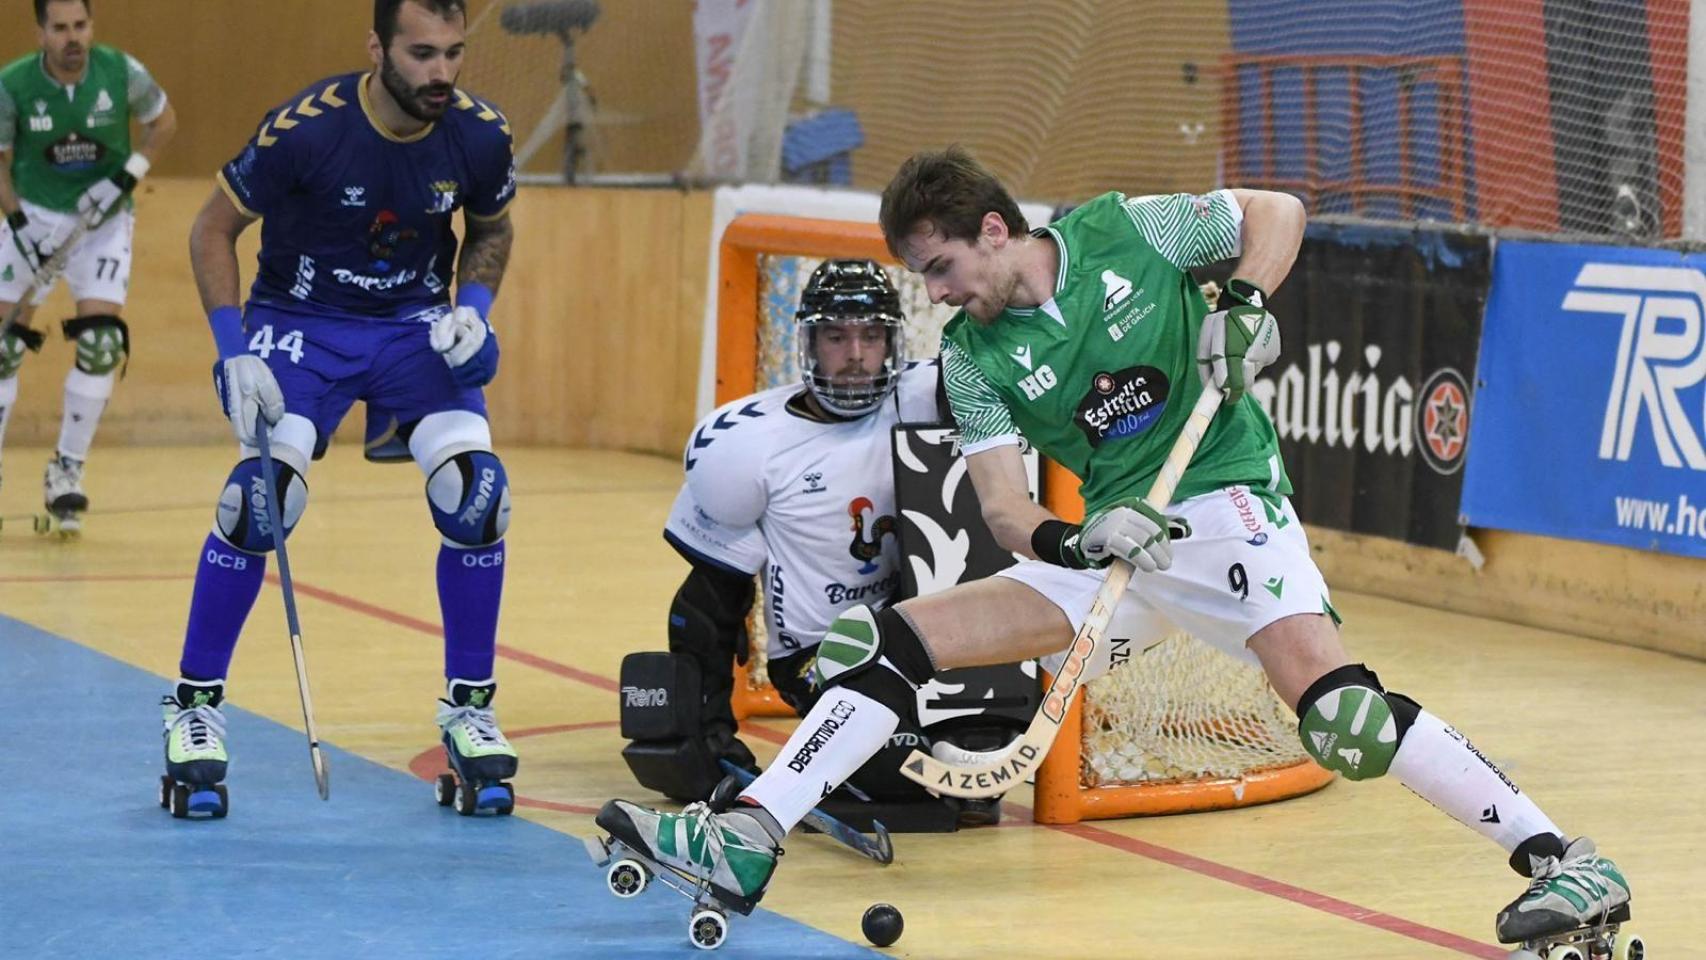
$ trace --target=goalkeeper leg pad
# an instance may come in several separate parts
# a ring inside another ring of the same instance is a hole
[[[1362,664],[1353,664],[1334,669],[1314,682],[1299,699],[1299,734],[1305,749],[1321,766],[1352,780],[1373,779],[1386,774],[1404,736],[1417,717],[1420,707],[1407,697],[1385,691],[1375,674]]]
[[[268,493],[258,456],[240,461],[234,468],[220,496],[216,512],[215,530],[222,539],[236,549],[253,554],[269,553],[276,545],[266,500]],[[278,501],[286,538],[304,513],[308,494],[305,478],[289,463],[277,458]]]
[[[506,473],[499,457],[487,450],[469,450],[455,454],[431,472],[426,483],[426,493],[434,523],[448,545],[466,547],[476,547],[494,544],[504,536],[510,518],[510,499]]]

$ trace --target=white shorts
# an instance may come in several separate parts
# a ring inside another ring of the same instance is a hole
[[[132,257],[133,212],[125,209],[116,212],[94,231],[84,234],[72,249],[62,274],[74,300],[101,300],[123,305],[126,301]],[[27,263],[15,244],[10,227],[0,227],[0,302],[17,303],[30,286],[32,275]],[[68,236],[79,219],[78,215],[51,211],[22,200],[22,207],[30,219],[32,232],[47,226],[55,237]],[[50,293],[54,284],[49,282],[37,289],[31,297],[32,305],[39,306]]]
[[[1306,535],[1288,500],[1281,498],[1276,512],[1245,487],[1231,487],[1171,505],[1168,513],[1189,523],[1189,535],[1173,541],[1173,564],[1167,572],[1136,572],[1110,623],[1107,640],[1128,640],[1128,644],[1100,643],[1084,674],[1087,681],[1108,671],[1113,650],[1138,651],[1180,629],[1237,659],[1256,664],[1256,657],[1245,646],[1249,637],[1272,622],[1295,614],[1331,612],[1327,587],[1311,556]],[[1076,570],[1038,561],[1026,561],[997,573],[1036,589],[1066,614],[1075,632],[1081,627],[1105,574],[1100,570]],[[1039,661],[1052,673],[1057,671],[1066,654],[1066,648]]]

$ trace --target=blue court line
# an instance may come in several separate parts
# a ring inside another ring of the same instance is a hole
[[[231,816],[224,821],[176,821],[156,804],[162,762],[158,702],[167,680],[0,614],[0,703],[6,704],[7,742],[0,779],[0,941],[6,958],[136,958],[178,955],[275,958],[633,958],[706,956],[685,939],[689,902],[660,886],[629,902],[611,896],[579,839],[519,818],[464,818],[433,803],[429,786],[411,776],[326,744],[333,799],[317,799],[303,734],[227,703],[225,710],[232,747]],[[732,918],[729,939],[714,956],[771,960],[777,957],[869,958],[883,955],[765,910]]]

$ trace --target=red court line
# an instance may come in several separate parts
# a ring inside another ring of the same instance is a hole
[[[1253,873],[1083,823],[1040,826],[1299,905],[1343,919],[1485,960],[1502,960],[1508,952],[1483,943]],[[306,596],[434,637],[442,636],[439,625],[349,597],[343,594],[295,581],[295,588]],[[499,656],[607,691],[616,691],[619,685],[611,679],[501,644],[496,648]],[[88,579],[121,580],[185,579],[181,577],[142,576],[78,577],[0,578],[0,582],[39,582]],[[786,734],[760,726],[749,726],[746,733],[779,744],[785,742]],[[583,807],[546,801],[532,801],[531,805],[577,813],[588,812]],[[597,724],[573,724],[530,731],[536,733],[585,727]],[[433,752],[429,751],[410,764],[412,769]],[[1030,812],[1017,804],[1007,805],[1012,809]],[[276,577],[269,572],[266,579],[276,583]]]
[[[443,637],[440,624],[423,620],[381,607],[335,592],[293,580],[294,589],[306,596],[437,638]],[[620,685],[606,677],[582,670],[499,643],[496,653],[500,656],[551,673],[608,691],[616,691]],[[277,583],[276,575],[270,572],[266,576],[267,581]]]

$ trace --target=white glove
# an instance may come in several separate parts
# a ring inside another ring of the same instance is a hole
[[[461,367],[477,354],[490,333],[489,325],[472,306],[458,306],[433,322],[429,334],[431,348],[440,353],[451,368]]]
[[[1097,513],[1084,524],[1079,538],[1078,549],[1086,562],[1095,567],[1104,567],[1115,558],[1125,559],[1144,572],[1170,569],[1172,554],[1167,519],[1141,499],[1133,497],[1121,500]]]
[[[122,169],[90,186],[78,200],[78,211],[86,225],[92,229],[104,222],[149,170],[150,164],[147,158],[136,152],[128,157]]]
[[[1226,406],[1239,402],[1260,371],[1278,358],[1280,351],[1280,336],[1276,319],[1265,310],[1265,293],[1247,281],[1235,277],[1229,281],[1225,292],[1234,300],[1234,306],[1211,313],[1204,319],[1199,338],[1198,353],[1199,373],[1205,385],[1210,385],[1223,391]]]
[[[285,406],[281,390],[270,368],[258,356],[239,354],[221,362],[221,399],[238,441],[247,446],[257,446],[255,423],[257,416],[264,417],[269,425],[276,425],[285,413]]]
[[[43,280],[42,274],[44,267],[64,240],[58,229],[43,220],[31,219],[21,208],[6,218],[11,231],[14,246],[26,262],[32,274],[39,282]]]

